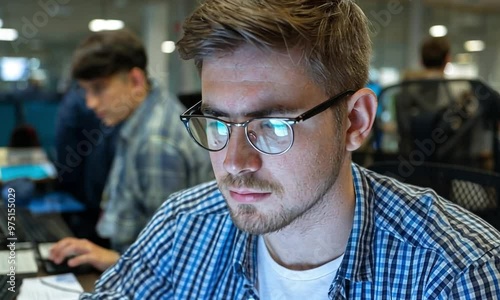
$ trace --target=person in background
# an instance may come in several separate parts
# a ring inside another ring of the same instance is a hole
[[[160,90],[157,84],[147,77],[147,59],[143,45],[137,36],[128,30],[98,32],[85,39],[75,51],[72,67],[72,75],[84,91],[86,104],[107,127],[120,126],[116,143],[116,151],[103,194],[102,201],[103,213],[97,224],[97,231],[100,237],[110,239],[111,249],[104,248],[84,239],[67,238],[60,241],[51,249],[51,260],[60,264],[67,256],[75,256],[68,260],[68,266],[74,266],[87,263],[101,270],[106,269],[116,261],[121,253],[127,249],[159,206],[171,193],[197,184],[213,178],[208,155],[193,142],[178,120],[178,115],[185,109],[178,100]],[[95,167],[94,172],[101,172],[100,167]]]
[[[463,137],[456,139],[450,138],[446,141],[437,145],[436,148],[454,149],[438,157],[439,150],[434,151],[435,157],[431,155],[431,160],[443,163],[449,163],[491,170],[494,164],[492,139],[493,133],[484,115],[492,112],[487,112],[498,105],[484,104],[486,99],[480,95],[474,86],[467,80],[459,80],[448,79],[444,69],[451,61],[451,49],[450,40],[446,37],[427,37],[422,42],[420,50],[421,61],[423,69],[418,71],[408,72],[404,75],[403,81],[409,83],[402,88],[396,102],[397,126],[399,133],[399,152],[408,159],[413,150],[416,149],[415,140],[424,140],[432,135],[427,132],[435,130],[436,126],[442,126],[444,134],[449,137],[455,135]],[[470,141],[470,143],[458,147],[447,143],[454,140],[461,141]],[[446,128],[452,128],[456,133],[446,131]],[[484,105],[489,108],[481,107]]]
[[[290,1],[206,0],[184,22],[184,34],[177,45],[182,59],[192,59],[200,69],[203,99],[180,116],[186,128],[201,147],[209,150],[216,180],[172,195],[161,207],[134,243],[113,267],[109,268],[96,283],[95,292],[83,294],[80,299],[430,299],[489,299],[500,294],[500,233],[476,216],[438,196],[431,190],[408,185],[368,170],[351,162],[351,155],[367,138],[375,117],[377,100],[372,90],[366,88],[371,47],[367,18],[354,1],[306,0]]]
[[[447,37],[429,37],[424,39],[421,45],[420,52],[420,58],[423,69],[414,71],[407,71],[403,76],[403,80],[422,79],[435,79],[444,78],[445,74],[444,72],[447,65],[451,60],[450,43]]]
[[[57,189],[68,193],[85,206],[85,211],[71,214],[65,219],[75,236],[88,239],[92,242],[105,247],[109,246],[109,240],[100,238],[95,229],[99,217],[101,213],[100,205],[105,183],[109,173],[114,155],[120,125],[109,127],[104,124],[91,109],[87,108],[85,104],[85,96],[77,82],[73,82],[68,90],[64,95],[59,108],[56,123],[56,158],[55,165],[58,171]]]
[[[402,74],[402,82],[409,81],[419,81],[419,84],[415,84],[403,85],[400,91],[393,96],[397,99],[393,105],[392,102],[379,104],[379,116],[385,112],[391,117],[393,111],[396,107],[395,116],[386,121],[382,121],[379,117],[375,125],[379,130],[374,130],[376,143],[375,145],[376,149],[382,149],[383,135],[387,135],[387,140],[391,141],[395,137],[397,136],[398,152],[408,159],[409,155],[415,149],[414,140],[416,139],[421,140],[426,138],[419,137],[415,137],[413,133],[420,132],[420,128],[428,128],[423,125],[414,127],[413,124],[428,124],[428,120],[417,122],[413,121],[417,113],[421,111],[421,107],[425,108],[425,112],[431,111],[432,116],[428,119],[433,120],[436,112],[445,109],[449,104],[448,91],[445,86],[434,81],[437,80],[445,79],[445,70],[446,66],[451,60],[450,43],[447,37],[436,37],[428,36],[421,42],[420,51],[420,60],[422,68],[417,70],[408,70]],[[459,87],[460,91],[464,87]]]

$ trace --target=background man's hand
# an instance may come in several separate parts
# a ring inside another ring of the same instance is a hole
[[[104,271],[118,261],[120,254],[112,250],[101,247],[85,239],[69,238],[64,238],[55,244],[50,251],[50,259],[57,264],[62,263],[67,257],[71,257],[67,262],[68,266],[73,267],[84,264],[89,264],[101,271]]]

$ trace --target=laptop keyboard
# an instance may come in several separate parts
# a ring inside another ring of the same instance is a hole
[[[28,210],[17,208],[14,222],[15,234],[18,242],[31,242],[36,243],[55,242],[64,237],[71,236],[73,235],[63,220],[60,215],[55,215],[43,214],[39,215],[31,214]],[[9,231],[7,225],[7,212],[4,206],[0,211],[0,227],[4,236],[9,236]]]

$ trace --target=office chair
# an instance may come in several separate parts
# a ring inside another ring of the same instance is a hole
[[[374,163],[367,168],[376,172],[396,179],[403,182],[414,185],[424,187],[428,187],[436,191],[437,194],[457,204],[481,217],[491,224],[496,228],[500,230],[500,174],[479,169],[461,166],[430,162],[425,162],[418,165],[413,165],[406,161],[383,161]]]
[[[490,168],[500,173],[500,166],[498,140],[498,121],[500,117],[500,95],[481,80],[459,79],[424,79],[420,80],[408,80],[382,89],[379,98],[380,112],[376,118],[373,135],[375,156],[374,161],[393,160],[400,156],[410,161],[427,161],[456,164],[478,167],[483,167],[484,153],[489,153],[494,166]]]

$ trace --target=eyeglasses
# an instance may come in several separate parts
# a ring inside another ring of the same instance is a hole
[[[346,96],[351,95],[356,92],[349,90],[332,97],[295,118],[269,117],[253,118],[241,123],[230,122],[222,120],[216,117],[202,115],[200,110],[202,101],[199,102],[182,114],[180,118],[191,136],[200,146],[210,151],[219,151],[223,149],[229,141],[232,127],[243,127],[248,141],[256,150],[264,154],[273,155],[283,154],[290,149],[294,141],[294,136],[293,125],[306,120],[326,110],[338,101]]]

